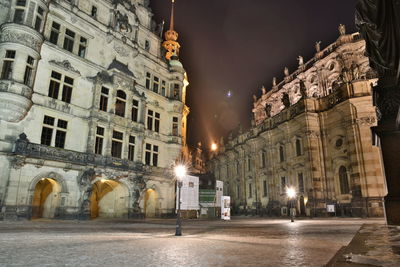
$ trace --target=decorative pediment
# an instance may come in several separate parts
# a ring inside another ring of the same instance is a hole
[[[49,63],[54,66],[61,68],[69,72],[75,73],[77,75],[81,75],[81,74],[78,70],[73,67],[71,63],[67,60],[62,61],[50,60]]]

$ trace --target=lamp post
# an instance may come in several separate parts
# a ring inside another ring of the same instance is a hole
[[[175,175],[177,179],[178,191],[178,211],[177,216],[176,229],[175,236],[180,236],[182,235],[181,220],[181,209],[180,211],[181,205],[181,190],[183,182],[182,180],[183,178],[186,174],[186,167],[183,165],[177,165],[174,169]]]
[[[291,222],[294,222],[294,218],[293,205],[293,200],[296,196],[296,192],[294,188],[292,187],[288,187],[286,190],[287,197],[288,197],[290,202],[290,206],[289,213],[290,211]]]

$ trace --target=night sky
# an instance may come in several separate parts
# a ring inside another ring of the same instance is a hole
[[[283,77],[283,70],[286,65],[292,73],[297,67],[297,57],[302,54],[305,62],[314,56],[315,50],[314,45],[316,41],[322,41],[321,48],[324,48],[336,40],[339,34],[337,29],[339,24],[346,24],[348,32],[355,32],[354,12],[356,0],[209,0],[176,0],[175,30],[179,33],[181,48],[180,58],[188,74],[190,83],[187,102],[191,110],[189,117],[188,143],[193,145],[200,141],[208,148],[212,141],[218,141],[222,135],[227,136],[230,130],[235,129],[240,122],[246,130],[250,125],[253,93],[260,97],[263,84],[270,91],[272,78],[276,76],[279,82]],[[154,18],[157,22],[166,21],[166,28],[169,27],[170,0],[151,0],[151,6],[154,13]],[[227,97],[230,90],[232,97]]]

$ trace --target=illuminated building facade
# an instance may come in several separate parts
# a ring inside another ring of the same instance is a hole
[[[309,216],[325,214],[327,205],[336,205],[336,215],[353,216],[383,216],[383,198],[386,193],[380,157],[379,148],[374,146],[370,127],[376,125],[376,114],[372,102],[372,85],[377,83],[376,74],[370,69],[368,59],[365,55],[365,41],[357,34],[346,34],[344,26],[339,25],[340,36],[336,42],[321,51],[320,43],[316,43],[316,56],[306,63],[300,56],[298,69],[292,74],[286,67],[284,80],[278,84],[274,78],[272,89],[268,91],[263,87],[261,98],[254,97],[253,120],[251,129],[246,132],[239,130],[237,137],[230,136],[225,144],[221,142],[220,147],[208,164],[208,168],[214,172],[216,179],[224,181],[225,194],[231,196],[234,210],[239,213],[248,212],[275,215],[288,214],[288,200],[285,188],[294,187],[297,193],[296,204],[297,213]]]
[[[169,172],[171,165],[181,154],[183,146],[186,142],[186,117],[189,111],[185,103],[187,80],[185,71],[177,56],[178,50],[170,57],[162,47],[163,24],[157,26],[152,19],[153,15],[146,0],[0,0],[0,133],[0,219],[33,218],[73,218],[165,216],[175,211],[175,184]]]

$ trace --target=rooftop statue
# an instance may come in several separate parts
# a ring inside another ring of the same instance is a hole
[[[321,52],[321,41],[319,41],[315,43],[315,48],[317,53]]]
[[[400,70],[399,66],[400,62],[400,4],[398,0],[359,0],[356,9],[356,24],[365,40],[367,53],[370,58],[370,64],[381,76],[385,75],[395,76],[398,83],[400,75]]]

